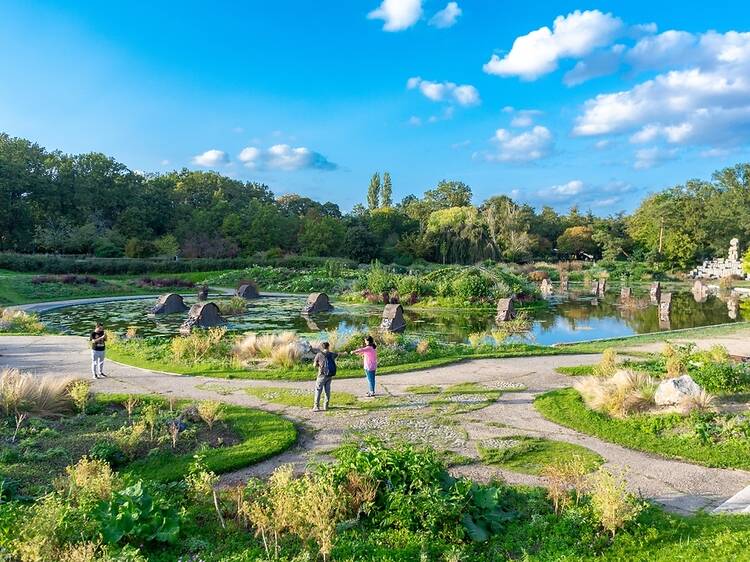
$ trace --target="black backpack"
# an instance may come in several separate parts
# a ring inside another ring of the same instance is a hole
[[[328,351],[325,355],[327,372],[327,376],[336,376],[337,368],[334,355]]]

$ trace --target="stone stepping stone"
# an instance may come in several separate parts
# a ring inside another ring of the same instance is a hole
[[[748,486],[727,500],[712,511],[712,514],[746,514],[750,515],[750,486]]]

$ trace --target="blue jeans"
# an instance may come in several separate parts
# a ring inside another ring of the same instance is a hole
[[[365,370],[365,375],[367,379],[370,393],[375,393],[375,379],[376,371],[374,370]]]

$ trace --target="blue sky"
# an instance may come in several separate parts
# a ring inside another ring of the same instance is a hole
[[[277,194],[293,192],[338,202],[345,211],[363,200],[371,172],[390,170],[396,199],[431,188],[442,178],[463,180],[473,188],[476,202],[503,192],[525,202],[565,209],[574,203],[600,214],[632,209],[644,194],[696,177],[708,178],[713,170],[750,159],[750,10],[745,2],[601,2],[595,5],[566,2],[508,3],[473,0],[366,0],[327,2],[161,2],[27,1],[3,0],[0,11],[0,130],[69,152],[102,151],[135,169],[153,173],[177,168],[212,169],[240,178],[266,182]]]

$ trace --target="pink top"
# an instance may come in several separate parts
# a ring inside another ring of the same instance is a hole
[[[364,369],[370,371],[375,371],[377,368],[377,353],[376,349],[370,346],[367,346],[354,350],[353,353],[363,355],[364,361]]]

